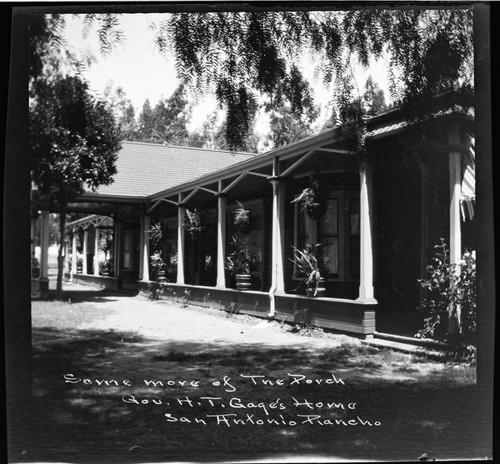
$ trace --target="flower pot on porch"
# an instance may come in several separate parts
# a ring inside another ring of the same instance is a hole
[[[325,280],[322,276],[319,280],[318,286],[317,287],[315,286],[307,287],[306,290],[307,297],[313,298],[314,297],[324,297],[326,293],[325,282]]]
[[[166,275],[166,271],[164,270],[159,270],[158,273],[158,282],[162,283],[167,282]]]
[[[236,275],[236,286],[238,290],[242,291],[251,289],[251,275],[247,274],[240,274]]]

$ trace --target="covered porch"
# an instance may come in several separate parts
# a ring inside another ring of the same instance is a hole
[[[436,139],[418,163],[404,163],[403,149],[394,135],[403,129],[398,125],[389,126],[379,117],[370,128],[374,152],[362,159],[347,149],[333,129],[280,149],[247,158],[184,182],[173,182],[168,187],[146,195],[133,195],[133,183],[127,196],[86,192],[72,206],[74,210],[96,213],[69,226],[72,244],[79,232],[87,251],[87,273],[68,272],[69,278],[90,282],[99,282],[111,288],[145,290],[157,284],[161,298],[184,299],[194,304],[291,322],[302,322],[370,338],[376,333],[376,312],[380,314],[385,332],[398,323],[392,313],[407,321],[404,304],[410,305],[419,297],[417,279],[424,276],[435,236],[449,239],[452,261],[458,263],[462,249],[461,193],[463,177],[463,156],[468,146],[463,127],[452,121],[441,125],[441,136],[446,133],[446,143]],[[317,246],[324,263],[322,270],[324,293],[310,298],[294,261],[294,250],[304,250],[307,245]],[[94,252],[97,235],[93,232],[104,220],[112,233],[112,276],[101,275]],[[235,275],[228,269],[227,258],[234,253],[234,239],[245,242],[249,253],[248,271],[250,287],[243,291],[237,289]],[[302,193],[314,186],[320,197],[321,208],[313,214],[303,207]],[[435,211],[429,192],[435,178],[447,180],[440,187],[436,201],[440,208]],[[235,220],[242,207],[250,218],[245,228]],[[161,273],[151,260],[154,254],[161,255]],[[153,229],[161,233],[160,243],[153,240]],[[134,169],[152,170],[155,166],[145,165]]]

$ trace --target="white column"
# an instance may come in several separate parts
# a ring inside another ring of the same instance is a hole
[[[73,275],[77,275],[77,247],[76,243],[77,233],[76,228],[73,228],[72,247],[72,253],[71,274],[71,280],[73,280]]]
[[[279,181],[277,187],[277,206],[278,210],[277,219],[277,237],[276,248],[277,270],[276,293],[285,293],[284,276],[284,254],[285,232],[285,193],[286,187],[284,181]]]
[[[461,181],[461,153],[454,151],[449,153],[449,166],[450,188],[450,262],[451,264],[460,262],[461,257],[461,228],[460,205]]]
[[[140,273],[142,281],[149,282],[150,278],[149,273],[150,245],[149,228],[150,230],[150,216],[148,215],[143,216],[145,217],[141,217],[141,251],[140,249],[141,257],[141,266]]]
[[[181,204],[181,194],[179,194],[178,219],[178,230],[177,253],[177,279],[176,283],[182,285],[185,283],[184,270],[184,247],[185,233],[183,225],[184,218],[186,210],[185,206]]]
[[[372,304],[376,304],[377,302],[374,297],[373,284],[373,260],[372,237],[372,173],[371,166],[366,162],[360,163],[360,279],[359,296],[356,301]]]
[[[450,253],[450,264],[458,264],[461,259],[461,226],[460,205],[461,183],[461,152],[452,150],[449,154],[449,168],[450,190],[450,237],[449,241]],[[450,307],[449,313],[448,332],[452,334],[460,330],[460,305],[454,307]],[[449,137],[449,143],[453,146],[458,146],[460,142],[459,126],[454,125],[451,130]],[[458,265],[455,270],[457,274],[461,271]]]
[[[64,243],[64,270],[65,274],[69,274],[69,270],[68,253],[68,242],[65,238]]]
[[[97,227],[95,227],[94,251],[93,266],[93,272],[94,276],[99,276],[99,235],[100,229]]]
[[[115,228],[116,232],[114,237],[115,249],[114,261],[115,271],[115,277],[118,278],[121,273],[121,246],[122,236],[121,238],[122,230],[122,223],[117,220],[115,222]]]
[[[139,269],[138,280],[143,281],[144,259],[144,240],[145,236],[144,231],[145,231],[144,220],[144,216],[140,215],[139,236]]]
[[[272,281],[271,288],[274,289],[274,293],[281,294],[285,293],[283,260],[284,254],[285,204],[285,185],[276,176],[269,179],[273,187],[272,212],[273,216],[272,225]]]
[[[84,232],[83,248],[82,269],[82,274],[86,275],[87,273],[87,263],[88,243],[88,229],[85,229]]]
[[[225,273],[225,263],[226,225],[226,218],[227,198],[222,193],[218,193],[218,212],[217,235],[217,275],[216,288],[226,288]],[[222,192],[222,181],[219,181],[219,192]]]
[[[40,265],[40,281],[47,282],[48,286],[48,260],[49,238],[49,212],[44,210],[41,214],[41,237],[40,244],[41,248]]]

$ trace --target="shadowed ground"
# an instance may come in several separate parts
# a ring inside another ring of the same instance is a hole
[[[71,302],[41,301],[33,303],[33,429],[28,431],[25,447],[11,451],[11,462],[123,463],[254,459],[313,460],[416,460],[423,452],[437,459],[482,458],[490,454],[490,435],[482,427],[476,412],[475,370],[469,366],[447,364],[369,347],[350,337],[332,334],[319,339],[292,334],[289,326],[238,315],[229,316],[217,310],[197,308],[183,302],[152,302],[143,298],[105,292],[75,292],[70,295]],[[260,375],[276,384],[263,385],[260,377],[246,378],[241,375]],[[156,386],[144,380],[162,381]]]

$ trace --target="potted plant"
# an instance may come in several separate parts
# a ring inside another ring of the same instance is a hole
[[[201,223],[201,220],[199,212],[197,208],[194,208],[193,211],[186,209],[186,214],[184,218],[184,229],[191,234],[192,237],[195,237],[203,231],[203,227]]]
[[[324,296],[325,292],[324,283],[324,279],[321,274],[322,270],[322,264],[327,262],[327,258],[319,256],[320,252],[319,251],[320,245],[307,244],[305,248],[301,250],[293,246],[294,254],[293,259],[290,259],[294,264],[296,268],[294,276],[302,277],[302,280],[305,285],[307,296],[312,297],[317,297]]]
[[[251,255],[248,246],[244,240],[242,240],[236,236],[233,236],[231,244],[233,249],[232,253],[226,258],[226,267],[236,278],[236,285],[238,290],[249,290],[251,287],[251,280],[250,269]]]
[[[311,174],[310,177],[309,186],[304,189],[296,199],[292,200],[292,203],[298,203],[301,207],[301,211],[306,211],[311,219],[319,220],[326,211],[326,204],[321,194],[319,184],[317,177]]]
[[[100,263],[99,266],[100,270],[100,274],[103,276],[109,276],[110,274],[111,268],[111,264],[110,260],[105,260],[105,261]]]
[[[76,268],[77,274],[82,274],[83,270],[83,259],[82,257],[78,257],[77,260],[77,265],[76,263],[77,270]]]
[[[150,257],[151,264],[154,269],[155,270],[158,282],[165,282],[167,281],[166,276],[166,265],[162,257],[160,252],[157,251],[152,255]]]
[[[235,226],[241,233],[246,234],[250,232],[252,227],[251,216],[251,211],[245,208],[242,202],[236,201],[237,205],[238,205],[234,213],[234,218],[233,223]]]

